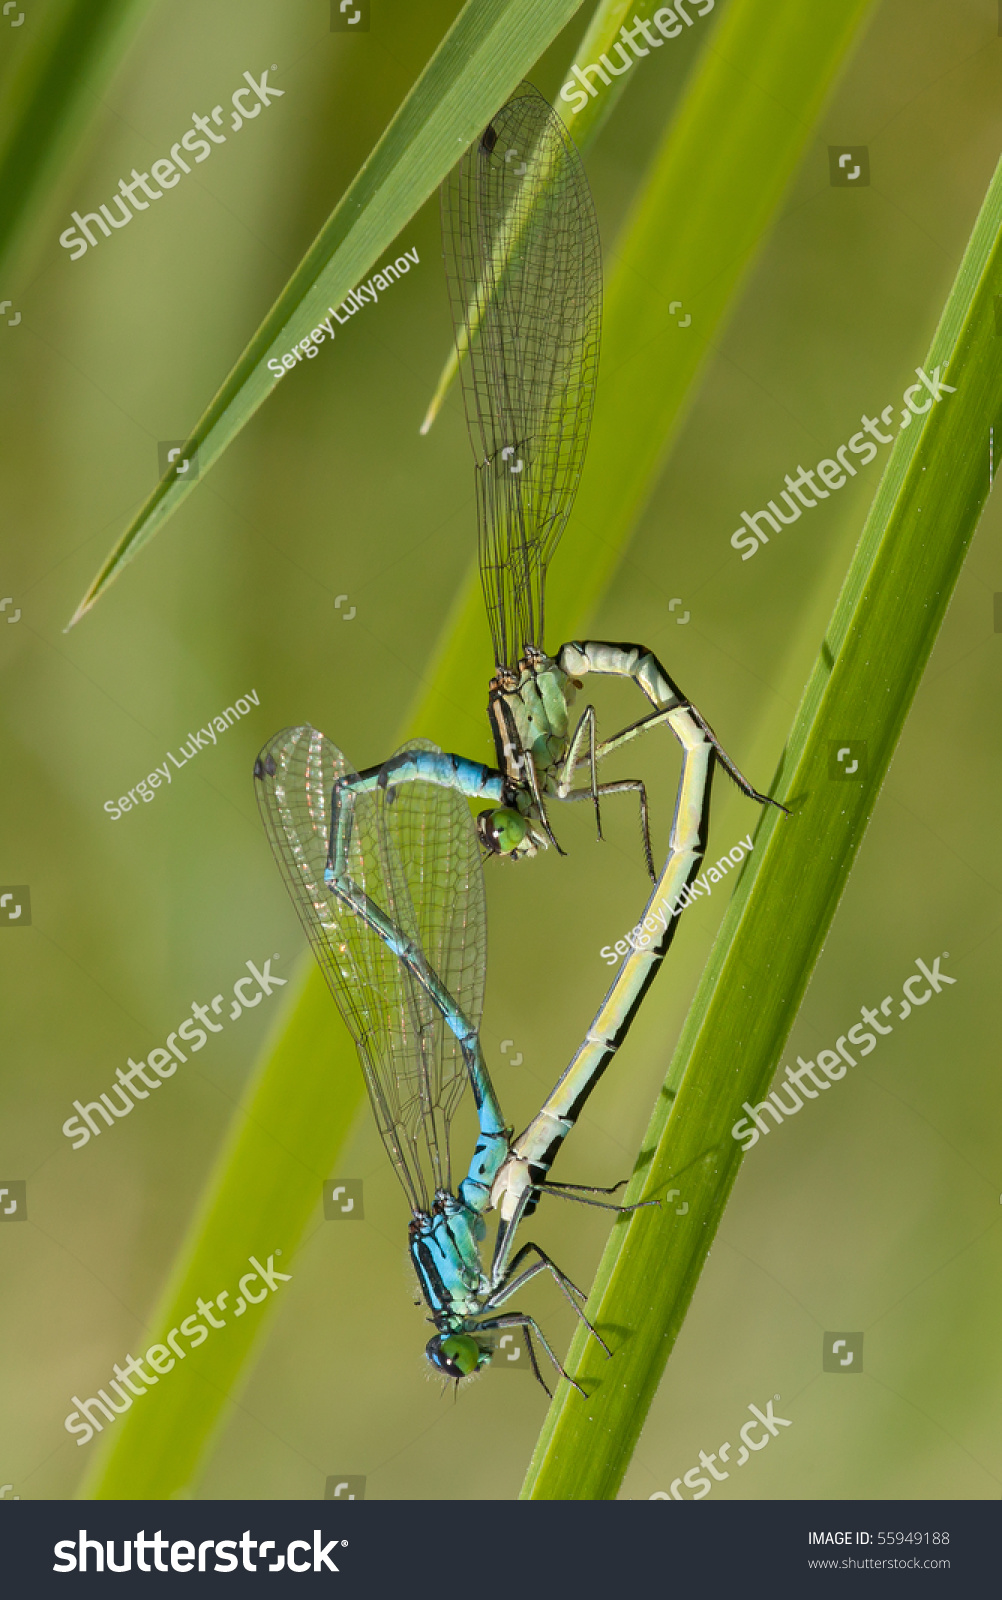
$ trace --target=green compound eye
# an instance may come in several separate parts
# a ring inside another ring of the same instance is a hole
[[[505,807],[490,811],[481,812],[478,818],[479,831],[485,844],[492,852],[505,855],[513,852],[524,842],[530,826],[518,811]]]
[[[426,1354],[433,1365],[450,1377],[459,1379],[470,1375],[477,1370],[483,1355],[475,1339],[467,1334],[451,1334],[443,1337],[437,1336],[430,1340],[426,1348]]]

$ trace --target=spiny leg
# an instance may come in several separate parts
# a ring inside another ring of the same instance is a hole
[[[485,1303],[486,1309],[491,1309],[503,1303],[541,1272],[549,1270],[557,1281],[568,1302],[577,1313],[578,1308],[574,1297],[583,1302],[587,1299],[586,1293],[563,1273],[538,1245],[530,1240],[518,1250],[513,1259],[504,1283],[498,1287]],[[533,1265],[515,1276],[518,1266],[530,1252],[535,1252],[538,1258]]]
[[[596,745],[594,739],[596,724],[593,708],[589,706],[579,723],[565,759],[557,789],[558,799],[569,800],[593,798],[598,812],[598,794],[638,792],[640,806],[642,839],[648,873],[653,883],[657,882],[650,836],[649,810],[645,785],[639,779],[597,784],[597,766],[607,755],[624,746],[640,734],[669,721],[672,708],[656,711]],[[589,714],[591,789],[574,790],[570,786],[574,770],[581,762],[579,747]],[[599,823],[599,838],[603,837]]]
[[[552,1394],[542,1377],[537,1360],[533,1344],[528,1319],[522,1326],[528,1355],[530,1360],[530,1365],[537,1380],[544,1389],[548,1396],[552,1400]],[[569,1381],[573,1382],[566,1373],[561,1365],[558,1369]]]
[[[778,801],[757,791],[743,775],[725,751],[710,726],[670,677],[652,652],[641,646],[608,644],[598,641],[571,642],[561,648],[555,659],[569,676],[580,677],[589,672],[631,678],[656,710],[600,744],[593,752],[594,760],[599,761],[650,729],[666,723],[686,751],[691,744],[695,728],[710,747],[715,757],[746,796],[761,804],[773,804],[786,813],[787,808]],[[650,871],[652,859],[645,817],[644,843]],[[565,789],[572,769],[565,764],[562,782]],[[685,781],[684,770],[678,791],[680,800]],[[573,798],[575,791],[560,793],[560,798]],[[575,792],[582,798],[587,798],[589,790]]]
[[[733,761],[727,754],[713,730],[695,706],[689,705],[688,709],[712,744],[718,761],[739,789],[749,798],[763,805],[771,805],[782,811],[786,815],[790,815],[789,808],[773,797],[759,792],[744,776]]]
[[[530,1330],[536,1334],[556,1371],[572,1385],[583,1397],[587,1398],[586,1392],[582,1387],[563,1367],[535,1319],[527,1314],[513,1312],[478,1323],[478,1329],[493,1330],[508,1327],[520,1327],[524,1330],[531,1367],[537,1379],[552,1400],[552,1392],[543,1379],[538,1366],[532,1344]]]
[[[650,837],[649,812],[645,787],[641,780],[628,780],[599,784],[597,778],[598,763],[612,750],[623,744],[648,726],[664,720],[666,714],[659,712],[641,721],[610,740],[596,744],[597,721],[594,708],[589,705],[580,719],[565,756],[556,790],[560,800],[592,799],[595,809],[598,839],[603,839],[599,797],[604,794],[638,792],[640,804],[642,838],[648,872],[652,882],[657,882]],[[588,738],[588,755],[590,786],[587,790],[572,790],[573,773],[582,762],[580,750],[586,734]]]
[[[567,750],[557,788],[559,799],[569,798],[571,794],[570,786],[575,769],[581,760],[580,749],[586,736],[588,741],[588,755],[590,779],[590,790],[580,792],[574,796],[584,798],[591,797],[594,805],[598,840],[603,839],[599,797],[600,791],[597,778],[596,733],[598,729],[594,707],[588,704],[578,723]]]
[[[599,1188],[591,1186],[556,1183],[550,1180],[538,1184],[538,1192],[543,1193],[552,1193],[557,1197],[592,1206],[613,1211],[619,1214],[629,1214],[646,1207],[660,1207],[661,1201],[657,1198],[628,1204],[620,1204],[595,1200],[580,1192],[567,1192],[586,1190],[596,1193],[612,1194],[628,1180],[623,1180],[612,1188]]]
[[[565,855],[551,829],[539,783],[538,773],[534,762],[529,756],[526,761],[529,786],[538,811],[544,833],[559,855]]]
[[[595,761],[602,761],[611,753],[624,747],[641,734],[666,724],[685,749],[687,744],[671,721],[681,708],[689,711],[693,708],[673,706],[650,714],[599,744],[595,752]],[[658,877],[654,865],[650,834],[649,809],[645,785],[638,779],[606,783],[600,786],[600,793],[637,792],[639,796],[643,845],[648,873],[653,883],[657,883]],[[569,800],[589,798],[589,790],[569,790],[560,794],[560,798]],[[706,733],[702,720],[696,717],[697,725]],[[713,743],[712,735],[707,734],[708,739]],[[682,785],[680,778],[680,794]]]
[[[614,1194],[628,1183],[628,1178],[609,1186],[574,1184],[562,1181],[546,1180],[539,1185],[540,1188],[578,1191],[594,1194]]]
[[[569,1304],[610,1358],[612,1352],[587,1318],[574,1297],[584,1302],[587,1298],[583,1291],[570,1280],[543,1250],[533,1242],[527,1242],[513,1257],[504,1281],[484,1303],[484,1309],[492,1309],[502,1304],[542,1272],[549,1271],[557,1283]],[[523,1272],[517,1273],[518,1264],[533,1250],[539,1259]]]
[[[679,713],[693,721],[712,748],[715,757],[743,794],[761,804],[771,804],[788,815],[788,808],[772,797],[759,792],[744,776],[725,750],[707,721],[670,678],[654,656],[640,647],[592,644],[564,646],[558,654],[558,660],[570,649],[581,655],[573,664],[576,672],[592,670],[631,678],[658,709],[590,749],[589,755],[593,789],[573,790],[569,788],[570,775],[581,759],[577,752],[587,712],[576,730],[557,791],[560,799],[584,799],[592,797],[594,787],[599,794],[638,790],[640,797],[643,840],[648,869],[653,881],[657,881],[650,842],[648,809],[645,789],[640,780],[624,780],[619,784],[594,785],[595,766],[611,753],[622,748],[641,734],[667,723],[685,751],[688,742],[678,724]],[[604,665],[583,667],[580,663],[586,651],[593,651]],[[592,738],[594,733],[594,715],[592,711]]]
[[[522,1322],[522,1327],[531,1368],[535,1377],[552,1401],[553,1396],[540,1371],[534,1347],[528,1322]]]
[[[671,711],[679,708],[670,707],[652,713],[640,719],[599,744],[597,751],[597,759],[602,760],[613,751],[624,746],[639,735],[656,727],[669,722]]]
[[[649,826],[649,811],[645,785],[640,779],[605,782],[597,786],[596,795],[630,792],[639,793],[642,839],[647,870],[652,882],[658,882],[658,876],[654,865]],[[559,797],[563,800],[572,801],[592,799],[591,790],[570,790]],[[599,838],[603,837],[600,831]]]
[[[787,808],[778,801],[757,791],[727,754],[711,727],[671,678],[656,656],[644,646],[593,641],[570,641],[561,647],[555,658],[562,670],[572,677],[582,677],[591,672],[631,679],[658,712],[683,709],[691,715],[709,740],[720,763],[744,794],[762,804],[771,804],[786,812]],[[623,732],[629,737],[646,726],[654,725],[656,718],[650,718]],[[615,747],[616,739],[607,742],[607,748]],[[597,758],[603,758],[601,746]]]

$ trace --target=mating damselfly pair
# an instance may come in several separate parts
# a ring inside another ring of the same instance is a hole
[[[376,767],[355,773],[331,742],[310,726],[284,730],[263,749],[254,768],[265,829],[311,943],[358,1050],[379,1132],[411,1204],[410,1256],[436,1331],[426,1348],[434,1367],[457,1381],[489,1363],[499,1329],[522,1327],[532,1370],[545,1388],[532,1343],[535,1334],[559,1374],[569,1378],[532,1315],[503,1307],[537,1275],[549,1272],[584,1323],[584,1295],[534,1241],[516,1247],[516,1229],[546,1193],[624,1211],[599,1195],[615,1191],[558,1183],[548,1175],[555,1156],[620,1044],[672,940],[677,918],[625,959],[579,1050],[523,1134],[512,1138],[484,1061],[478,1034],[487,960],[482,855],[519,860],[557,843],[546,807],[550,800],[591,801],[601,839],[601,800],[623,792],[638,796],[644,857],[656,901],[673,903],[697,873],[705,850],[711,778],[718,761],[748,797],[766,802],[732,764],[707,724],[650,651],[640,646],[572,640],[550,657],[543,648],[545,573],[571,509],[584,460],[594,399],[601,324],[601,257],[593,201],[580,158],[563,124],[531,85],[522,84],[442,185],[443,235],[467,418],[474,452],[481,576],[497,662],[487,701],[497,760],[493,767],[416,740]],[[655,872],[645,786],[639,778],[599,783],[598,764],[643,733],[666,727],[682,746],[682,767],[666,863]],[[633,680],[648,702],[645,716],[600,742],[594,710],[589,704],[572,727],[571,706],[589,672]],[[468,1083],[480,1129],[467,1174],[453,1190],[448,1127]],[[490,1267],[479,1256],[492,1209],[499,1219]],[[486,802],[474,824],[468,801]]]

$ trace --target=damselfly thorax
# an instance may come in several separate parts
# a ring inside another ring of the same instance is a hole
[[[582,683],[569,677],[544,651],[528,645],[515,668],[498,667],[488,686],[488,717],[494,741],[497,764],[514,791],[515,805],[479,813],[478,833],[487,851],[514,859],[533,855],[552,842],[559,851],[546,812],[543,796],[559,797],[561,772],[568,753],[571,703]]]
[[[488,712],[499,765],[515,783],[528,782],[527,756],[535,769],[546,793],[555,787],[556,766],[567,753],[569,722],[569,706],[581,682],[572,679],[543,651],[529,646],[514,669],[498,668],[489,683]]]

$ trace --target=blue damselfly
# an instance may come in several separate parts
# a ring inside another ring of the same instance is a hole
[[[355,1042],[379,1132],[412,1207],[408,1249],[436,1331],[425,1351],[436,1369],[457,1381],[489,1363],[498,1329],[523,1328],[531,1368],[545,1389],[533,1346],[534,1333],[559,1373],[568,1377],[533,1316],[499,1309],[539,1273],[549,1272],[583,1322],[584,1295],[534,1242],[514,1250],[515,1231],[543,1186],[542,1173],[529,1171],[542,1128],[549,1159],[564,1135],[545,1108],[514,1145],[482,1055],[478,1033],[486,970],[486,918],[480,845],[467,804],[457,790],[420,778],[395,785],[396,757],[385,765],[385,782],[359,794],[345,844],[346,881],[335,890],[324,882],[332,795],[355,776],[336,747],[315,729],[307,726],[283,731],[269,741],[254,764],[258,800],[269,841],[319,964]],[[480,1130],[466,1176],[453,1192],[448,1129],[468,1081],[472,1089]],[[500,1219],[491,1265],[486,1273],[479,1259],[487,1212],[496,1206]],[[418,740],[401,753],[412,759],[441,756],[434,746]],[[579,1197],[575,1186],[546,1184],[545,1188]]]

